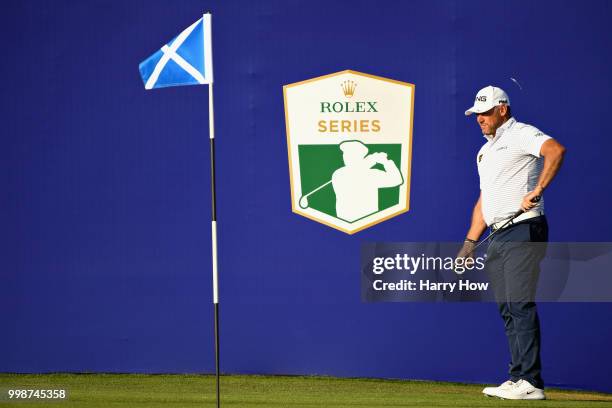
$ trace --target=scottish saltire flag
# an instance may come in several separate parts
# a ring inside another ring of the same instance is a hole
[[[211,14],[204,14],[202,18],[191,25],[158,51],[139,64],[140,73],[146,89],[188,85],[211,84],[213,80],[212,57],[211,22]]]

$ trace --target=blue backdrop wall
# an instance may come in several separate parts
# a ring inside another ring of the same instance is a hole
[[[210,265],[210,208],[206,86],[144,91],[137,64],[210,9],[214,14],[215,104],[217,131],[222,370],[229,373],[313,374],[493,382],[504,381],[508,354],[501,322],[493,304],[365,304],[360,301],[359,248],[362,241],[454,241],[463,239],[478,189],[474,157],[483,140],[473,119],[462,115],[478,89],[492,83],[509,90],[517,119],[533,124],[562,142],[568,149],[566,164],[546,195],[552,241],[611,241],[612,235],[609,151],[612,145],[607,126],[612,64],[611,6],[609,2],[459,1],[188,1],[9,1],[3,3],[1,84],[0,215],[0,372],[213,372],[214,366]],[[411,211],[351,237],[291,213],[282,85],[346,69],[356,70],[416,84],[411,199]],[[611,304],[541,304],[544,376],[548,384],[612,391]],[[508,78],[519,79],[522,91]]]

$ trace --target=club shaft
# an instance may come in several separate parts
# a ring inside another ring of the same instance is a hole
[[[321,185],[307,194],[301,197],[307,197],[315,193],[328,185],[333,181],[331,180],[329,180],[329,181]]]
[[[523,209],[519,210],[500,227],[490,234],[484,239],[476,245],[472,251],[473,252],[486,242],[488,241],[500,231],[504,228],[515,219],[525,212]],[[541,197],[542,196],[537,196],[533,198],[532,197],[531,202],[536,203],[540,201]]]

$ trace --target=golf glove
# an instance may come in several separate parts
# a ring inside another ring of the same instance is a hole
[[[471,240],[466,239],[462,247],[458,253],[456,257],[457,258],[465,258],[465,260],[469,259],[473,259],[472,260],[473,263],[474,254],[474,250],[477,244],[477,243]],[[455,269],[455,273],[460,274],[464,273],[462,272],[457,272]]]

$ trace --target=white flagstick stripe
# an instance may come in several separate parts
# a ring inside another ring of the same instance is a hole
[[[166,44],[162,49],[165,55],[169,55],[170,59],[174,60],[177,64],[191,75],[201,84],[205,82],[203,75],[196,69],[178,54],[172,50]]]
[[[203,17],[204,31],[203,29],[204,41],[205,70],[206,79],[208,83],[213,84],[213,75],[212,52],[212,23],[211,14],[204,14]]]
[[[162,47],[162,51],[164,51],[164,55],[162,57],[158,62],[153,72],[147,81],[145,85],[145,89],[152,89],[159,77],[163,69],[171,57],[171,53],[172,54],[176,55],[176,51],[182,44],[200,22],[202,20],[198,20],[180,34],[177,37],[170,47],[166,45]],[[166,46],[172,53],[163,50]]]
[[[206,78],[209,83],[209,139],[215,139],[214,124],[214,115],[213,92],[213,81],[212,58],[212,39],[211,14],[203,14],[204,31],[204,42],[205,64],[205,70]]]
[[[212,262],[213,268],[212,273],[213,271],[213,304],[219,304],[218,291],[218,282],[217,259],[217,234],[216,221],[212,221]]]

